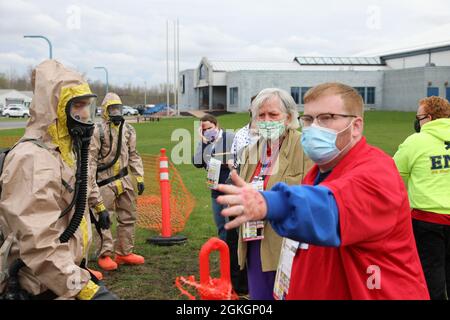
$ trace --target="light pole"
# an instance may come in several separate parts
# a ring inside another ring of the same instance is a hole
[[[40,38],[46,40],[49,46],[49,59],[52,59],[53,55],[52,54],[52,46],[51,42],[47,37],[40,35],[24,35],[24,38]]]
[[[176,99],[177,103],[176,106],[177,112],[177,116],[181,115],[180,114],[179,107],[179,90],[180,92],[179,83],[180,85],[179,78],[179,71],[180,73],[179,66],[179,59],[180,55],[179,50],[179,26],[179,21],[177,17],[177,27],[176,34],[177,42],[176,49],[177,47],[177,52],[176,57],[177,55],[176,70],[177,77],[176,88]]]
[[[144,92],[144,109],[147,103],[146,102],[147,88],[147,83],[145,80],[144,85],[145,83]]]
[[[167,65],[166,63],[167,72],[166,77],[167,75],[166,93],[167,97],[167,116],[169,116],[169,106],[170,102],[169,87],[170,86],[169,79],[169,20],[167,20],[166,29],[166,37],[167,35],[166,42],[166,59]]]
[[[108,72],[107,68],[102,66],[97,66],[93,68],[96,69],[103,69],[105,71],[106,77],[106,91],[105,96],[109,91],[109,87]]]

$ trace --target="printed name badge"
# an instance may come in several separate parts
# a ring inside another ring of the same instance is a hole
[[[209,164],[207,176],[207,184],[210,189],[216,189],[219,183],[219,181],[221,166],[222,162],[221,161],[214,158],[211,158]]]
[[[243,224],[243,241],[249,241],[260,240],[264,238],[263,232],[264,228],[264,221],[260,220],[261,221],[249,221]],[[252,185],[255,190],[262,191],[264,190],[264,180],[261,178],[256,178],[252,181]]]
[[[288,293],[291,275],[293,261],[297,250],[299,247],[299,242],[289,239],[283,237],[282,248],[280,255],[280,258],[276,274],[273,295],[276,300],[285,300]]]

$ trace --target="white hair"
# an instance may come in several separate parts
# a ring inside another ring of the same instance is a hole
[[[297,106],[294,100],[290,94],[284,90],[277,88],[266,88],[261,91],[256,97],[251,104],[252,120],[256,122],[259,110],[264,103],[268,100],[273,97],[277,97],[280,102],[280,110],[287,115],[291,116],[290,122],[287,126],[288,129],[295,129],[299,128],[299,123],[298,118],[299,114],[297,108]]]

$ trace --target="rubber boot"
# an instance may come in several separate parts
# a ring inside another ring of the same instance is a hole
[[[103,270],[110,271],[116,270],[118,267],[118,265],[111,257],[107,256],[103,256],[98,259],[98,264]]]
[[[115,260],[115,261],[117,264],[136,265],[144,264],[145,260],[143,256],[138,255],[131,253],[132,254],[122,256],[117,254]]]
[[[99,281],[103,280],[103,274],[99,271],[98,271],[88,268],[88,271],[94,275]]]

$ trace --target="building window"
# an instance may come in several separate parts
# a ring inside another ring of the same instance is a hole
[[[234,88],[230,88],[230,104],[232,105],[236,105],[238,102],[238,87],[232,87]]]
[[[291,95],[297,105],[299,103],[300,89],[300,87],[291,87]]]
[[[185,93],[185,75],[183,74],[180,80],[181,93]]]
[[[439,96],[439,88],[437,87],[428,87],[427,90],[427,97],[435,96]]]
[[[375,104],[375,87],[367,87],[366,95],[367,93],[366,100],[366,104]]]
[[[304,104],[304,97],[306,93],[310,88],[311,90],[311,87],[302,87],[301,90],[301,104]]]
[[[207,69],[205,65],[203,63],[200,67],[199,72],[199,80],[204,80],[206,79]]]
[[[364,87],[354,87],[355,90],[358,91],[358,92],[361,96],[363,100],[364,104],[366,101],[365,96],[366,88]]]

